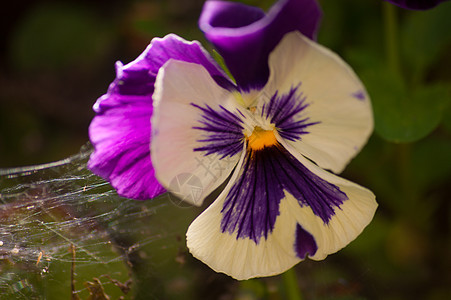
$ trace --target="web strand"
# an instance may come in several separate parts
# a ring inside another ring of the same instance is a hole
[[[70,277],[71,264],[76,264],[75,281],[75,291],[85,300],[89,294],[90,284],[101,284],[107,294],[116,298],[123,296],[123,292],[119,287],[121,282],[131,282],[131,270],[137,266],[148,264],[143,258],[155,242],[164,242],[169,249],[180,246],[174,235],[181,235],[186,228],[186,224],[172,224],[163,218],[156,217],[157,213],[168,209],[178,211],[164,195],[150,201],[135,201],[119,197],[109,184],[86,169],[86,165],[92,150],[88,144],[82,148],[79,154],[56,162],[40,165],[8,169],[0,169],[0,294],[7,295],[12,299],[45,299],[45,293],[52,293],[51,289],[61,288],[69,298],[73,282]],[[75,259],[69,250],[72,244],[76,254]]]

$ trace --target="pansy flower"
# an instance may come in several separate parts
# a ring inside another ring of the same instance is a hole
[[[314,42],[320,12],[315,0],[288,0],[279,2],[266,14],[259,9],[237,3],[206,1],[200,20],[200,27],[221,55],[234,78],[229,78],[197,42],[188,42],[174,35],[154,40],[139,58],[126,66],[118,65],[117,78],[108,91],[95,105],[97,115],[89,129],[95,149],[88,167],[111,181],[122,195],[149,198],[167,189],[191,204],[201,205],[206,197],[224,183],[225,187],[218,197],[190,226],[187,233],[187,244],[191,253],[216,271],[241,279],[279,274],[307,257],[318,261],[342,248],[357,237],[371,220],[377,206],[372,192],[325,170],[339,174],[364,145],[373,129],[371,104],[363,85],[348,65],[335,54]],[[150,129],[151,133],[151,160],[149,156]]]
[[[224,86],[232,86],[230,79],[198,42],[189,42],[173,34],[169,34],[165,38],[154,38],[145,51],[135,60],[126,65],[116,62],[116,78],[110,85],[107,93],[98,99],[93,108],[96,114],[89,127],[89,135],[94,149],[87,166],[94,173],[108,180],[121,196],[141,200],[151,199],[166,192],[156,179],[150,153],[151,118],[153,110],[152,98],[156,76],[161,67],[170,59],[185,61],[202,65],[218,83]],[[321,12],[316,0],[282,0],[274,5],[267,15],[262,9],[237,3],[218,1],[206,1],[200,21],[200,26],[226,62],[241,89],[248,89],[252,86],[262,86],[268,78],[269,72],[267,59],[270,52],[287,32],[297,30],[311,38],[315,38]]]
[[[424,10],[432,8],[443,2],[449,0],[384,0],[401,7],[406,9],[417,10]]]

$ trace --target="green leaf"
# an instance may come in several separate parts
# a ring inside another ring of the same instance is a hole
[[[447,88],[440,84],[416,87],[412,89],[407,89],[400,78],[387,70],[379,69],[381,70],[373,70],[362,74],[362,78],[366,85],[373,102],[373,106],[375,119],[375,130],[380,136],[389,141],[399,143],[413,142],[422,139],[430,133],[437,127],[441,120],[442,114],[449,101],[449,96]]]
[[[214,49],[212,51],[213,57],[215,60],[219,65],[225,72],[234,83],[236,83],[236,81],[232,74],[228,68],[222,56]]]
[[[445,50],[445,46],[451,44],[451,36],[448,29],[451,28],[451,2],[447,2],[434,9],[426,11],[411,12],[408,14],[401,32],[401,43],[404,59],[414,73],[413,75],[420,75],[429,65],[433,63],[439,58],[441,53]]]
[[[433,137],[426,139],[415,145],[412,155],[413,178],[416,186],[425,190],[433,186],[443,184],[448,180],[451,175],[451,141],[447,138],[431,136]]]

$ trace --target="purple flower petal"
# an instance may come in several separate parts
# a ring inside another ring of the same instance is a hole
[[[215,47],[224,59],[227,66],[236,80],[239,87],[244,90],[262,87],[269,77],[268,56],[286,33],[297,30],[311,39],[315,39],[321,13],[317,0],[283,0],[276,3],[266,15],[260,9],[238,3],[211,0],[205,3],[199,22],[200,29],[204,32],[207,38]]]
[[[96,114],[90,126],[89,131],[90,138],[95,150],[88,163],[88,168],[93,172],[109,181],[121,196],[141,200],[153,198],[161,194],[165,191],[156,179],[150,156],[150,139],[151,127],[150,120],[153,112],[152,97],[156,76],[160,68],[170,59],[181,60],[201,64],[220,85],[224,86],[231,85],[225,75],[199,43],[186,41],[175,35],[171,34],[161,39],[159,38],[154,39],[145,51],[134,61],[124,66],[120,63],[116,64],[117,74],[116,78],[110,86],[107,93],[98,100],[94,107]]]
[[[384,0],[386,1],[406,9],[417,10],[424,10],[429,9],[434,7],[440,3],[449,0]]]

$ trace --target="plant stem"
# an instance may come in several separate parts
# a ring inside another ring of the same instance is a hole
[[[401,69],[399,46],[398,29],[397,10],[396,6],[388,2],[383,2],[383,10],[385,29],[385,38],[387,61],[388,66],[391,72],[398,76],[404,82],[403,75]],[[411,144],[399,144],[397,147],[397,157],[399,176],[399,182],[402,194],[402,201],[408,202],[412,200],[412,187],[410,186],[411,180]],[[408,99],[408,97],[404,97],[399,101],[404,101],[404,105],[409,103],[405,103]]]
[[[400,76],[401,75],[401,71],[399,55],[398,42],[398,27],[397,20],[396,7],[390,3],[383,1],[383,13],[384,19],[386,52],[388,64],[391,71]]]
[[[287,300],[303,300],[302,295],[298,282],[295,270],[294,268],[289,269],[291,270],[286,271],[283,275],[283,283],[285,287],[286,292]]]

